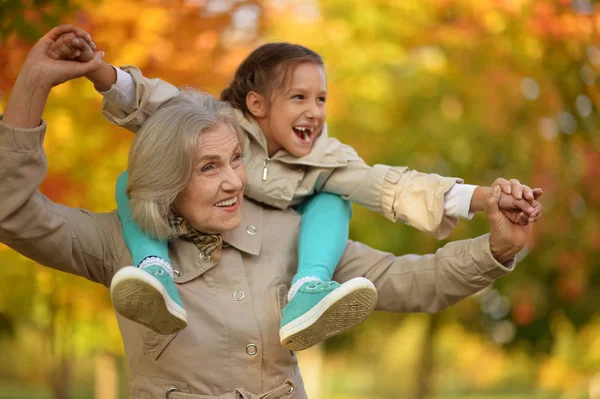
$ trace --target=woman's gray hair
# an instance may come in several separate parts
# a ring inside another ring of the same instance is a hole
[[[137,133],[130,150],[128,171],[129,175],[127,190],[134,220],[142,230],[154,238],[165,239],[176,234],[168,221],[174,199],[188,185],[194,169],[197,147],[203,132],[217,128],[222,122],[235,131],[242,147],[243,137],[232,107],[228,104],[218,100],[207,94],[185,88],[180,95],[167,103],[150,116]]]

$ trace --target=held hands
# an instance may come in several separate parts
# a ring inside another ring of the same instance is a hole
[[[94,56],[94,51],[96,47],[89,34],[81,29],[77,28],[73,28],[73,30],[62,34],[58,39],[54,41],[48,50],[48,56],[56,60],[70,60],[80,62],[88,62],[92,60]]]
[[[499,210],[513,223],[518,224],[523,226],[536,221],[542,216],[542,205],[537,200],[543,193],[541,188],[532,189],[527,186],[522,184],[516,179],[507,180],[502,178],[497,178],[492,185],[492,191],[495,186],[499,186],[501,191],[498,206]]]
[[[99,68],[102,63],[103,52],[94,52],[95,45],[87,33],[70,25],[62,25],[54,28],[40,39],[31,49],[21,72],[29,85],[41,85],[48,89],[72,79],[81,77]],[[71,59],[82,62],[70,62]]]
[[[510,218],[506,211],[501,211],[499,205],[501,201],[502,193],[500,184],[493,184],[491,192],[485,201],[485,208],[490,224],[490,247],[493,257],[500,263],[505,263],[511,260],[526,245],[532,230],[532,224],[528,223],[522,224],[513,222]]]
[[[500,211],[512,222],[521,225],[525,225],[536,221],[542,216],[542,205],[536,200],[544,193],[540,188],[532,189],[515,179],[508,180],[501,178],[497,178],[491,187],[483,187],[481,186],[476,188],[471,201],[470,212],[485,210],[485,202],[492,191],[493,186],[498,185],[501,190],[498,205]]]

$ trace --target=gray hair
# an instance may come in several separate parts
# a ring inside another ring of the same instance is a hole
[[[136,135],[130,151],[128,168],[129,174],[127,193],[130,199],[133,217],[140,229],[155,238],[165,239],[176,234],[169,223],[169,216],[174,199],[187,185],[193,173],[197,148],[203,132],[216,128],[223,123],[234,130],[243,147],[243,138],[233,110],[230,105],[207,94],[185,89],[175,98],[164,105],[148,118]]]

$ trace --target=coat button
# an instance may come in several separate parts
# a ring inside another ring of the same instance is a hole
[[[248,344],[246,348],[246,353],[251,356],[255,355],[257,352],[257,346],[254,344]]]
[[[286,393],[287,395],[291,395],[294,392],[295,388],[294,384],[291,382],[289,381],[285,383],[290,387]]]
[[[171,394],[175,392],[180,392],[180,390],[176,387],[171,387],[166,390],[166,394],[165,395],[166,399],[170,399]]]
[[[211,260],[211,256],[205,253],[206,252],[201,252],[199,256],[200,260],[205,263],[210,261]]]
[[[226,248],[230,246],[230,244],[226,242],[223,242],[222,246],[224,247],[222,248]]]
[[[233,293],[233,297],[235,301],[240,301],[244,298],[245,294],[242,290],[237,290]]]
[[[253,225],[248,225],[247,228],[247,233],[251,235],[255,235],[257,231],[257,228]]]
[[[173,269],[173,276],[176,278],[180,277],[181,274],[179,270],[175,269]]]

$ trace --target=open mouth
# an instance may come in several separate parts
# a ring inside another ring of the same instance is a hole
[[[216,207],[225,208],[230,208],[236,205],[238,201],[238,197],[236,195],[235,197],[222,201],[219,202],[215,204]]]
[[[294,132],[294,133],[302,142],[309,143],[311,142],[311,139],[314,128],[310,127],[308,127],[296,126],[292,128]]]

